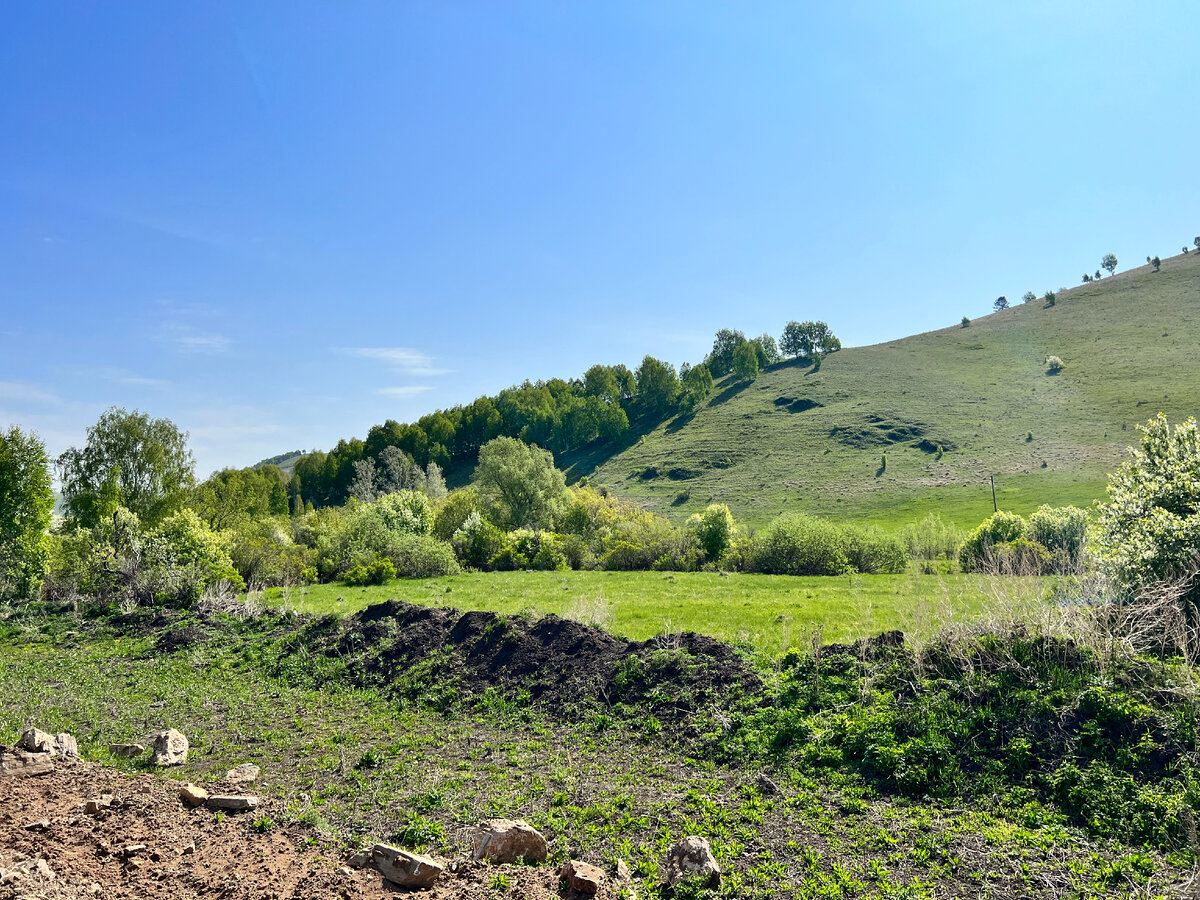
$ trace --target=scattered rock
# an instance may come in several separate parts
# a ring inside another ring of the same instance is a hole
[[[209,793],[205,790],[191,783],[186,783],[180,786],[179,795],[181,800],[188,805],[192,807],[198,807],[204,805],[209,799]]]
[[[569,861],[561,868],[561,877],[565,879],[571,889],[583,894],[594,895],[599,891],[603,878],[603,871],[595,865],[577,861]]]
[[[148,845],[141,843],[131,843],[126,845],[122,848],[121,855],[128,859],[136,856],[143,855],[149,850]]]
[[[53,738],[53,748],[52,753],[58,757],[78,759],[79,757],[78,746],[76,738],[72,735],[64,732],[60,732],[55,734]]]
[[[54,880],[57,876],[45,859],[39,858],[36,860],[35,867],[36,871],[43,877],[49,880]]]
[[[111,744],[108,749],[113,755],[124,758],[133,758],[138,756],[145,752],[146,748],[143,744],[132,743],[134,744]]]
[[[47,830],[50,826],[50,821],[47,819],[36,820],[25,825],[25,830],[32,831],[40,831]]]
[[[383,844],[376,844],[370,850],[370,859],[386,880],[402,887],[421,888],[432,886],[444,871],[444,867],[432,858],[408,852],[404,850]]]
[[[85,812],[90,815],[97,815],[104,809],[111,807],[114,801],[113,795],[105,795],[88,800],[85,805]]]
[[[615,866],[616,879],[620,882],[625,883],[632,882],[633,875],[627,863],[622,859],[618,859]]]
[[[529,862],[545,862],[548,854],[547,842],[543,835],[527,823],[519,820],[494,819],[482,822],[472,831],[473,858],[477,860],[484,859],[498,863],[512,863],[522,860]]]
[[[689,836],[675,843],[668,851],[666,859],[667,883],[672,886],[685,879],[695,877],[705,880],[707,886],[714,888],[719,885],[721,875],[719,866],[713,854],[708,840],[698,836]]]
[[[348,862],[349,866],[355,869],[361,869],[371,864],[371,850],[359,850],[349,857]]]
[[[34,776],[47,774],[53,771],[54,765],[50,752],[32,753],[24,750],[0,746],[0,771],[17,776]]]
[[[206,804],[209,809],[240,811],[255,809],[259,804],[259,797],[247,795],[212,795],[207,798]]]
[[[180,765],[187,761],[189,745],[188,739],[181,733],[174,729],[168,729],[156,733],[153,738],[154,764],[161,766],[169,766]]]
[[[17,744],[17,748],[32,753],[48,753],[53,755],[54,749],[54,739],[51,735],[36,728],[28,728],[23,731]]]
[[[261,770],[259,766],[249,763],[243,763],[228,770],[225,776],[225,780],[229,785],[239,786],[252,784],[257,781],[261,774]]]

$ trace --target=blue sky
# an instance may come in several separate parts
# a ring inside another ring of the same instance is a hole
[[[110,404],[167,416],[189,431],[200,475],[297,447],[327,447],[389,417],[404,421],[526,379],[575,376],[593,362],[636,364],[646,352],[677,363],[701,359],[719,327],[778,334],[789,319],[825,318],[848,346],[890,339],[986,313],[995,297],[1074,284],[1110,250],[1125,264],[1176,252],[1200,230],[1195,4],[1035,3],[455,3],[451,2],[39,3],[11,4],[0,37],[0,422],[39,430],[52,453],[83,440],[85,428]]]

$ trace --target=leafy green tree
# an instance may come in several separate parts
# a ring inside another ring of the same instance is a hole
[[[88,439],[84,448],[70,448],[59,457],[63,497],[72,516],[81,526],[90,527],[113,512],[118,504],[134,512],[146,526],[152,526],[183,506],[194,484],[194,460],[187,446],[187,435],[166,418],[153,418],[136,410],[131,413],[113,406],[87,432]]]
[[[1047,356],[1046,365],[1048,374],[1054,375],[1059,373],[1065,368],[1065,364],[1061,358],[1055,355]]]
[[[1009,308],[1009,303],[1005,296],[1001,295],[994,301],[993,305],[994,311],[1000,311]]]
[[[717,562],[728,548],[736,535],[736,525],[733,515],[726,504],[710,504],[704,511],[691,517],[687,525],[696,533],[697,539],[709,562]]]
[[[478,464],[472,476],[472,482],[489,514],[488,519],[505,528],[549,528],[568,500],[564,474],[555,467],[552,455],[548,451],[512,438],[498,437],[481,447]]]
[[[1155,272],[1160,272],[1161,260],[1157,255],[1150,259],[1150,262],[1153,267]]]
[[[759,372],[759,360],[753,342],[744,341],[735,348],[733,355],[733,372],[741,381],[753,381],[757,379]]]
[[[638,404],[648,413],[655,416],[663,415],[673,407],[677,401],[680,387],[674,366],[648,355],[643,360],[636,373]]]
[[[232,528],[247,520],[287,514],[287,495],[281,479],[282,473],[276,466],[270,466],[263,469],[227,469],[216,472],[197,487],[187,503],[209,527],[220,530]]]
[[[811,342],[802,324],[794,320],[787,323],[780,343],[780,347],[783,353],[794,358],[807,357],[811,354],[812,348]]]
[[[1023,302],[1027,304],[1033,302],[1037,299],[1035,294],[1031,291],[1027,291],[1022,298]]]
[[[1117,257],[1111,253],[1107,253],[1102,260],[1102,267],[1109,272],[1110,276],[1115,273],[1118,263]]]
[[[1200,253],[1200,235],[1194,238],[1193,244],[1196,249],[1196,252]]]
[[[1173,427],[1161,413],[1139,429],[1142,433],[1139,449],[1131,450],[1131,457],[1110,476],[1107,501],[1099,505],[1096,541],[1102,563],[1131,594],[1139,593],[1158,582],[1186,579],[1185,597],[1194,606],[1200,602],[1200,580],[1196,576],[1197,549],[1200,545],[1200,431],[1193,417]]]
[[[740,330],[722,329],[716,333],[712,349],[705,362],[715,378],[720,378],[733,371],[733,354],[735,349],[746,340],[744,334]]]
[[[27,434],[14,426],[0,433],[0,600],[27,599],[37,594],[47,570],[49,558],[49,541],[47,530],[50,525],[54,501],[49,463],[42,440],[32,432]]]
[[[759,355],[760,368],[764,368],[775,363],[779,362],[782,357],[775,339],[769,333],[764,333],[753,340],[758,357]]]
[[[1053,307],[1056,303],[1056,294],[1052,291],[1045,291],[1045,307]]]
[[[966,328],[970,326],[971,322],[970,318],[964,315],[961,320],[961,327]]]
[[[680,405],[685,412],[692,412],[707,399],[713,390],[714,380],[706,364],[701,363],[689,368],[682,380],[682,391]]]

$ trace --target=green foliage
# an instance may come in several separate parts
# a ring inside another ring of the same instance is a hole
[[[1072,506],[1056,508],[1044,505],[1029,516],[1028,535],[1031,540],[1046,548],[1055,559],[1055,569],[1064,572],[1079,571],[1084,563],[1089,522],[1086,511]]]
[[[1131,594],[1137,594],[1158,582],[1187,579],[1183,588],[1192,603],[1200,602],[1200,584],[1195,577],[1197,548],[1200,544],[1200,432],[1193,417],[1173,427],[1161,413],[1141,428],[1140,446],[1131,452],[1131,457],[1110,476],[1107,501],[1099,505],[1096,544],[1104,564]]]
[[[458,530],[462,528],[472,513],[483,513],[478,494],[473,488],[468,487],[452,491],[440,505],[434,518],[433,534],[441,540],[450,541]]]
[[[454,552],[457,558],[464,566],[481,571],[489,569],[492,560],[504,547],[505,537],[502,531],[481,517],[478,511],[473,510],[468,515],[462,526],[454,534],[452,540]]]
[[[910,556],[904,544],[898,536],[884,532],[876,527],[857,528],[852,526],[843,526],[846,543],[846,555],[850,566],[859,573],[868,574],[897,574],[907,571],[910,560]]]
[[[777,519],[755,537],[749,551],[748,565],[752,571],[770,574],[803,575],[837,575],[845,573],[850,567],[844,533],[831,523],[805,515],[786,515]]]
[[[1161,265],[1161,259],[1156,255],[1149,261],[1153,267],[1155,272],[1159,272]]]
[[[712,349],[703,362],[715,378],[721,378],[733,371],[733,354],[735,349],[746,340],[743,331],[731,329],[721,329],[716,333]]]
[[[1115,273],[1118,263],[1117,257],[1113,253],[1108,253],[1103,258],[1101,264],[1103,268],[1109,272],[1110,276]]]
[[[186,445],[188,436],[167,419],[155,419],[143,413],[111,407],[87,431],[87,444],[82,448],[70,448],[59,457],[63,498],[72,516],[84,527],[92,527],[112,514],[117,506],[124,506],[149,525],[156,524],[183,505],[194,483],[194,460]]]
[[[1033,303],[1037,298],[1033,291],[1027,291],[1022,297],[1022,301],[1026,304]]]
[[[966,328],[970,326],[971,322],[970,318],[964,315],[961,320],[961,327]]]
[[[835,352],[841,348],[841,343],[826,323],[819,321],[814,322],[810,321],[802,322],[790,321],[785,327],[779,348],[785,355],[803,359],[814,359],[816,354],[824,355]]]
[[[754,381],[759,375],[759,361],[758,356],[752,343],[744,341],[733,350],[733,372],[738,379],[744,381]]]
[[[227,469],[215,473],[197,487],[187,503],[210,527],[219,530],[233,528],[247,521],[274,515],[286,515],[288,511],[286,490],[282,471],[273,465],[253,469]]]
[[[547,451],[511,438],[497,437],[480,449],[478,466],[472,476],[472,482],[488,512],[488,518],[502,527],[548,527],[560,513],[568,498],[563,473],[555,467],[552,455]]]
[[[988,561],[992,558],[994,546],[1026,537],[1027,523],[1023,517],[1002,510],[995,513],[967,535],[959,551],[959,560],[963,571],[987,571]]]
[[[1004,295],[1002,295],[995,300],[993,304],[993,308],[996,312],[1009,308],[1009,303]]]
[[[706,364],[702,363],[689,368],[681,383],[680,409],[685,412],[692,412],[700,406],[712,393],[714,382],[712,374]]]
[[[658,417],[665,415],[677,402],[680,390],[680,385],[674,366],[668,363],[647,355],[636,370],[637,402],[640,408],[648,415]]]
[[[347,571],[343,577],[344,582],[349,586],[383,585],[395,578],[396,574],[395,567],[389,559],[382,559],[366,564],[355,565]]]
[[[1065,364],[1061,358],[1055,355],[1047,356],[1045,363],[1047,370],[1047,374],[1056,375],[1065,368]]]
[[[697,540],[707,559],[714,563],[719,561],[734,539],[737,530],[734,518],[728,507],[723,504],[710,504],[702,513],[692,516],[688,521],[688,526],[695,532]]]
[[[1057,297],[1054,292],[1049,290],[1044,293],[1045,305],[1047,308],[1055,306]]]
[[[923,560],[956,559],[959,548],[963,542],[963,532],[952,524],[944,521],[939,513],[934,512],[928,515],[918,522],[904,526],[899,533],[899,537],[911,557]]]
[[[47,534],[50,525],[54,501],[49,464],[42,441],[36,434],[23,432],[15,425],[0,432],[0,602],[16,599],[29,599],[37,595],[49,566],[50,544]]]

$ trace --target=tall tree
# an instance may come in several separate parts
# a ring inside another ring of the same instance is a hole
[[[746,340],[742,331],[730,329],[721,329],[716,333],[712,349],[705,362],[715,378],[720,378],[732,371],[733,365],[733,352],[738,345]]]
[[[47,567],[49,552],[47,530],[50,525],[54,502],[49,464],[42,441],[33,432],[26,434],[13,425],[6,431],[0,431],[0,600],[25,599],[34,596],[39,589]]]
[[[478,464],[471,478],[475,489],[489,511],[489,518],[496,524],[506,528],[532,527],[549,528],[565,503],[568,496],[563,473],[554,466],[553,456],[548,451],[512,438],[498,437],[484,445],[480,452]]]
[[[1117,257],[1111,253],[1107,253],[1102,260],[1102,268],[1108,271],[1110,276],[1114,274],[1118,264]]]
[[[759,360],[753,342],[744,341],[735,348],[733,355],[733,372],[741,381],[754,381],[759,375]]]
[[[58,458],[64,499],[73,519],[87,527],[95,525],[118,505],[129,508],[149,527],[181,508],[194,484],[194,460],[187,446],[187,435],[166,418],[153,418],[141,412],[111,407],[87,431],[87,444],[82,448],[70,448]]]
[[[636,373],[638,403],[649,415],[663,415],[675,405],[679,391],[679,382],[673,365],[648,355],[643,360]]]

